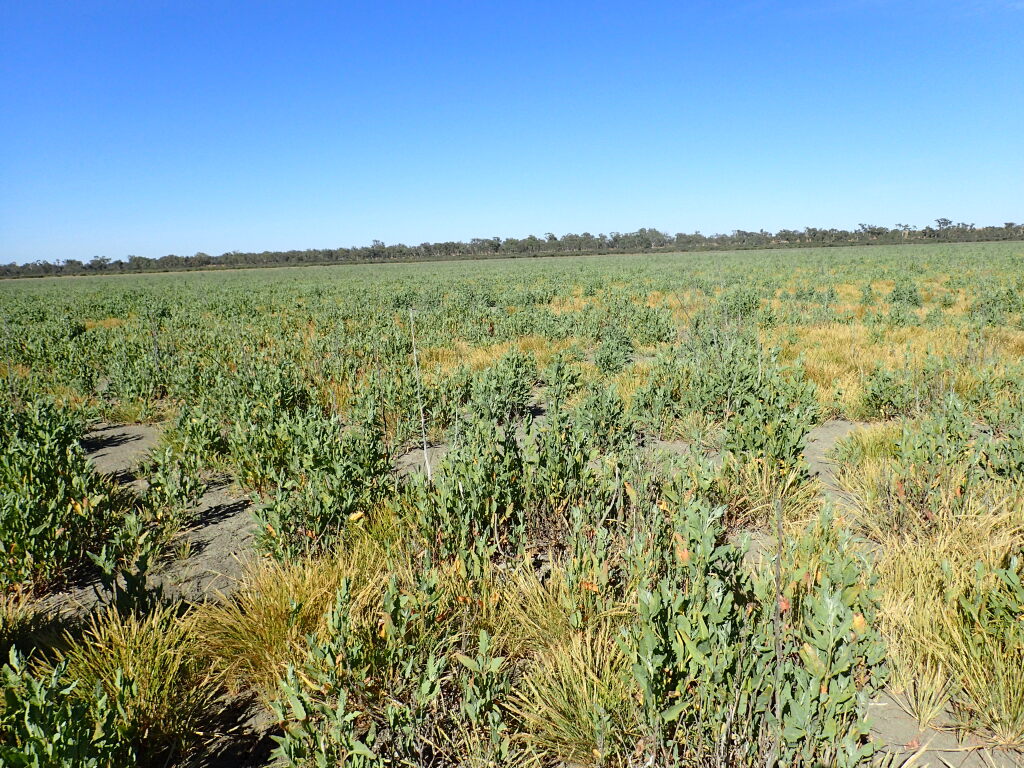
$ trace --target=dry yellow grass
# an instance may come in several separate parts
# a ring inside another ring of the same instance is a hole
[[[594,766],[627,764],[626,756],[640,736],[635,730],[635,691],[627,682],[628,664],[616,642],[617,631],[614,625],[604,623],[562,637],[533,658],[512,696],[511,707],[524,722],[527,743],[567,764],[582,766]]]
[[[694,291],[672,292],[652,291],[647,295],[645,303],[647,307],[664,307],[670,310],[674,321],[679,326],[684,326],[688,324],[693,315],[701,309],[709,305],[708,297]]]
[[[77,681],[79,694],[91,700],[97,687],[120,708],[120,721],[128,730],[129,737],[144,754],[169,760],[197,746],[210,732],[211,718],[219,706],[220,683],[219,671],[203,663],[193,614],[179,615],[174,607],[164,607],[142,615],[122,615],[111,609],[92,617],[81,642],[73,643],[57,659],[66,661],[69,679]]]
[[[888,641],[892,690],[924,728],[947,716],[951,701],[956,702],[963,726],[980,731],[995,743],[1019,746],[1024,740],[1020,717],[1022,711],[1020,651],[989,637],[964,624],[958,601],[972,589],[987,588],[976,583],[978,566],[987,571],[1002,566],[1009,556],[1024,549],[1024,486],[1012,480],[977,480],[965,487],[963,467],[949,467],[928,494],[928,510],[920,510],[905,492],[913,479],[894,475],[889,456],[896,430],[892,425],[882,425],[855,433],[842,451],[846,460],[839,479],[847,495],[842,505],[848,523],[870,539],[880,605],[879,627]]]
[[[611,383],[617,390],[627,407],[631,404],[637,392],[649,378],[653,365],[647,360],[635,362],[614,376]]]
[[[87,330],[90,330],[98,327],[100,328],[109,329],[123,326],[124,322],[123,318],[109,317],[108,318],[96,319],[88,319],[84,321],[84,325]]]
[[[595,297],[584,297],[577,292],[574,296],[558,296],[552,299],[548,306],[552,313],[558,315],[567,314],[580,311],[595,301]]]
[[[321,631],[326,613],[333,604],[336,594],[344,579],[349,579],[354,625],[374,620],[382,587],[391,573],[401,575],[404,570],[403,553],[390,550],[374,536],[362,534],[335,556],[294,563],[282,563],[268,559],[256,561],[247,572],[232,597],[198,609],[197,628],[211,666],[222,674],[226,685],[232,690],[252,689],[269,701],[275,692],[278,677],[287,663],[297,663],[303,656],[307,635]]]
[[[780,347],[783,362],[800,360],[807,377],[817,385],[819,400],[824,407],[836,403],[844,413],[854,416],[862,395],[861,382],[880,365],[893,370],[920,372],[925,358],[930,355],[966,358],[970,339],[966,330],[952,327],[928,328],[896,328],[874,335],[866,325],[834,324],[815,326],[782,326],[762,332],[762,340],[767,345]],[[1019,344],[1024,350],[1024,333],[1018,334],[1007,329],[989,345],[999,344],[990,355],[996,357]],[[954,383],[954,391],[969,393],[976,384],[971,370],[965,368],[958,372],[960,380]]]
[[[538,335],[522,336],[514,342],[505,342],[481,346],[475,346],[460,340],[447,347],[428,347],[420,351],[420,365],[424,370],[425,382],[430,375],[447,374],[462,364],[473,371],[480,371],[492,365],[514,349],[526,354],[532,354],[540,367],[548,365],[561,352],[573,345],[575,339],[552,340]]]
[[[9,376],[13,376],[24,379],[29,377],[31,370],[28,366],[21,364],[16,364],[10,365],[6,362],[0,362],[0,377],[5,378]]]
[[[888,641],[893,693],[903,696],[910,712],[925,727],[934,724],[947,710],[950,698],[961,691],[983,711],[988,697],[1014,696],[1011,690],[999,691],[1008,683],[1016,688],[1012,676],[993,681],[991,674],[1001,666],[998,662],[989,669],[978,668],[976,659],[963,641],[963,628],[956,614],[957,599],[972,585],[977,562],[991,568],[1001,565],[1010,553],[1019,551],[1024,542],[1024,528],[1019,510],[1006,507],[993,511],[978,508],[975,513],[948,520],[926,537],[892,534],[882,544],[876,560],[880,606],[880,629]],[[998,719],[997,712],[981,712],[982,720]],[[994,740],[1007,742],[1008,733]],[[992,661],[1000,662],[998,653]]]

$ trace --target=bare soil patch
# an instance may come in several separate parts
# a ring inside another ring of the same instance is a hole
[[[157,446],[161,431],[158,426],[142,424],[124,425],[116,425],[102,424],[87,433],[82,443],[83,448],[97,471],[128,482],[134,479],[133,471],[148,457],[151,450]]]

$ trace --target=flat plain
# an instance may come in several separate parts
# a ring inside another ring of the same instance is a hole
[[[0,761],[45,752],[48,765],[1018,765],[1024,735],[1024,243],[1003,242],[288,268],[0,282],[0,441],[0,650],[4,655]]]

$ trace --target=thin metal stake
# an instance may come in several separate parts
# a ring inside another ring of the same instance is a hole
[[[423,445],[423,451],[424,459],[428,481],[432,481],[432,473],[428,453],[423,403],[421,377],[418,362],[418,357],[416,344],[413,309],[410,307],[409,311],[411,336],[417,387],[417,393],[419,409],[421,420],[421,429]]]
[[[782,727],[781,716],[782,707],[781,696],[781,679],[783,650],[782,643],[782,567],[783,545],[783,507],[781,498],[777,497],[774,504],[777,542],[776,543],[775,574],[775,597],[774,616],[775,664],[774,709],[776,728],[774,743],[766,761],[766,767],[770,768],[778,763]]]

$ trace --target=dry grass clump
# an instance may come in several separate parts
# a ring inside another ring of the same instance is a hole
[[[628,663],[616,641],[618,630],[615,625],[606,622],[564,636],[533,657],[512,697],[510,708],[522,721],[526,740],[530,746],[578,766],[590,766],[616,764],[615,758],[627,754],[640,738],[636,730],[635,691],[628,683]]]
[[[985,734],[996,744],[1017,747],[1024,745],[1024,636],[1019,627],[987,620],[980,623],[967,608],[974,600],[984,600],[998,586],[992,583],[991,571],[1007,563],[1022,548],[1021,522],[1005,511],[942,525],[942,530],[920,541],[895,541],[884,543],[876,568],[879,579],[881,627],[889,642],[893,690],[904,694],[910,712],[925,726],[946,723]]]
[[[847,469],[862,467],[866,462],[888,460],[895,457],[897,443],[901,434],[901,425],[897,422],[885,422],[861,427],[853,431],[832,450],[832,458],[839,464]]]
[[[900,376],[923,392],[941,388],[969,399],[984,393],[991,383],[1007,374],[1014,376],[1012,361],[1024,350],[1024,332],[1010,328],[988,328],[980,337],[974,336],[966,326],[952,325],[879,329],[863,324],[830,323],[816,326],[780,326],[762,332],[762,343],[781,347],[783,362],[799,361],[806,377],[816,383],[820,405],[852,418],[870,418],[875,415],[865,409],[863,401],[867,378],[878,368],[901,372]],[[929,363],[941,359],[944,363],[939,370],[930,370]]]
[[[968,467],[956,464],[938,468],[898,467],[885,458],[890,449],[891,427],[856,433],[841,450],[851,461],[840,474],[840,482],[849,497],[845,504],[851,525],[874,544],[880,601],[880,628],[888,639],[893,691],[902,695],[908,710],[923,726],[944,725],[978,732],[999,746],[1024,746],[1024,630],[1015,619],[994,611],[990,604],[1003,588],[994,574],[1003,568],[1020,570],[1016,560],[1024,550],[1024,488],[1019,481],[972,477]],[[1014,596],[1011,591],[1007,599],[1021,611],[1023,591]]]
[[[94,616],[81,639],[70,639],[68,650],[58,653],[58,661],[67,662],[67,678],[78,681],[79,693],[92,701],[96,691],[102,692],[119,712],[119,719],[136,754],[152,757],[163,756],[170,762],[197,747],[209,733],[221,687],[219,674],[204,662],[193,613],[180,616],[174,608],[158,608],[146,615],[121,614],[112,609]]]
[[[529,335],[518,338],[514,341],[478,346],[459,340],[443,347],[429,347],[421,350],[421,364],[424,368],[426,384],[432,383],[437,375],[449,374],[460,366],[465,366],[472,371],[480,371],[492,365],[513,350],[534,355],[539,366],[543,367],[549,364],[561,352],[573,345],[576,339],[562,339],[554,340],[536,335]]]
[[[495,637],[504,654],[517,659],[548,653],[553,648],[565,644],[581,627],[574,626],[570,608],[577,604],[578,597],[564,563],[555,561],[543,577],[527,563],[503,575],[485,588],[500,596],[489,603],[494,609],[481,609],[480,621]],[[582,616],[584,624],[613,625],[629,613],[625,605],[618,603],[603,610]]]
[[[550,577],[542,580],[535,570],[524,565],[496,578],[492,577],[478,583],[456,577],[449,580],[445,587],[458,603],[465,603],[465,593],[478,595],[476,605],[472,607],[476,616],[476,622],[488,628],[503,655],[519,659],[527,657],[559,642],[573,631],[566,608],[568,587],[563,573],[557,564],[553,566]]]
[[[1020,519],[1024,508],[1024,487],[1017,483],[988,478],[976,478],[966,464],[954,464],[940,468],[900,467],[883,459],[866,459],[857,467],[843,466],[837,479],[847,498],[843,505],[853,529],[873,541],[883,543],[907,539],[919,540],[942,535],[951,526],[955,528],[966,521],[980,519],[1006,512],[1010,519]]]
[[[401,569],[401,558],[370,535],[359,535],[336,554],[308,560],[289,562],[264,559],[253,564],[243,578],[239,588],[230,598],[197,609],[197,630],[203,640],[204,652],[231,691],[253,690],[265,698],[272,696],[284,667],[299,660],[305,651],[307,635],[318,633],[344,579],[348,580],[356,623],[376,620],[370,615],[378,605],[380,592],[389,575]]]
[[[819,482],[806,478],[800,468],[782,469],[757,457],[740,457],[730,456],[718,473],[715,483],[717,496],[728,509],[726,521],[729,529],[765,530],[773,520],[776,502],[781,500],[784,519],[787,525],[801,528],[818,516],[822,503]]]
[[[41,608],[38,602],[29,595],[27,591],[14,589],[0,596],[0,662],[6,662],[12,647],[19,647],[26,643],[34,645],[34,640],[42,635],[52,632],[54,618]]]

